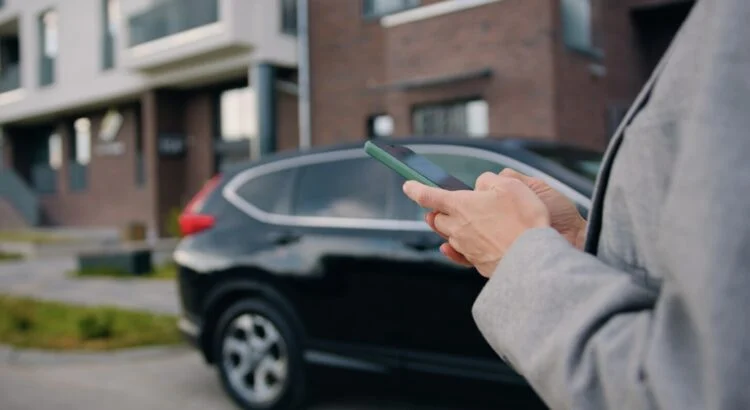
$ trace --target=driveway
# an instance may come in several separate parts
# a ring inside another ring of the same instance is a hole
[[[179,310],[176,285],[173,281],[147,280],[118,280],[102,278],[75,279],[66,277],[66,272],[76,269],[75,257],[66,258],[40,259],[8,263],[0,263],[0,293],[29,296],[72,303],[96,305],[112,305],[127,308],[142,309],[164,313],[178,314]]]
[[[149,349],[112,354],[65,354],[61,355],[45,353],[16,354],[6,348],[0,348],[0,407],[4,410],[98,410],[104,408],[112,410],[154,409],[165,410],[237,410],[221,390],[215,373],[203,363],[197,354],[185,348]],[[364,393],[343,399],[335,391],[327,395],[335,398],[317,398],[309,410],[449,410],[456,409],[471,410],[477,408],[466,405],[441,405],[429,404],[427,398],[383,395],[369,397]],[[529,409],[524,401],[515,401],[504,409]]]

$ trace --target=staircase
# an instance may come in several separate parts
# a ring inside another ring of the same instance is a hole
[[[40,225],[41,221],[41,213],[39,201],[35,193],[19,175],[11,169],[0,169],[0,229],[13,229],[23,227],[36,227]]]

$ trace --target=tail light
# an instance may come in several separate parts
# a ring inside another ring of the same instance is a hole
[[[201,213],[201,211],[209,194],[214,191],[221,179],[221,175],[216,175],[204,184],[200,190],[189,202],[180,216],[178,221],[182,235],[187,236],[202,232],[213,227],[215,223],[215,216]]]

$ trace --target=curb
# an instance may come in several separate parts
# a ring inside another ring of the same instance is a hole
[[[36,349],[20,349],[5,345],[0,345],[0,363],[15,365],[53,365],[76,364],[109,364],[116,362],[147,360],[159,359],[186,353],[192,350],[186,345],[180,344],[173,346],[145,347],[139,348],[128,348],[109,351],[88,352],[82,351],[55,351]]]

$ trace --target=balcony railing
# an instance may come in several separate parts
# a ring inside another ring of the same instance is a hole
[[[218,0],[165,0],[140,13],[130,16],[128,20],[130,37],[129,42],[131,47],[170,36],[184,31],[217,22],[219,18],[219,7]]]
[[[0,93],[14,90],[20,88],[20,68],[18,64],[10,64],[3,66],[0,72]]]

